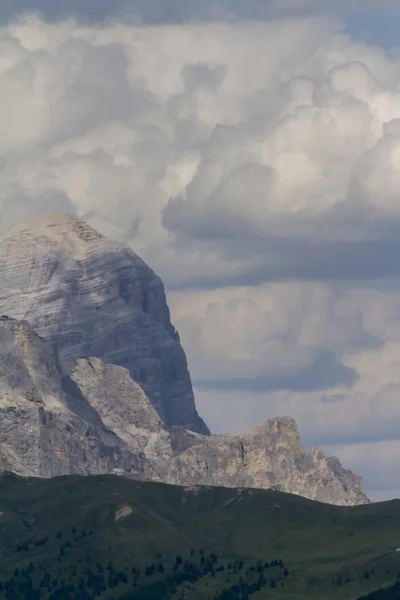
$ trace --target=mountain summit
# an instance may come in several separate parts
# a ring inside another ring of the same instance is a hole
[[[35,332],[50,343],[62,363],[85,357],[99,357],[105,362],[127,368],[135,382],[141,386],[166,426],[178,426],[206,435],[210,431],[197,413],[186,358],[177,332],[171,323],[163,285],[160,279],[135,252],[123,244],[109,240],[82,221],[71,216],[55,213],[45,213],[32,216],[0,238],[0,311],[11,318],[27,320]]]

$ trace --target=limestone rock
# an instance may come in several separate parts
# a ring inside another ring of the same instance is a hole
[[[278,417],[267,421],[244,433],[204,436],[196,436],[197,442],[173,459],[168,478],[171,483],[182,485],[208,485],[230,487],[263,488],[274,487],[282,491],[293,493],[319,501],[340,505],[365,504],[368,500],[363,491],[362,478],[342,469],[338,458],[325,458],[321,450],[314,448],[308,455],[302,445],[296,423],[293,419],[286,417]]]
[[[103,363],[98,357],[78,360],[64,367],[64,371],[68,376],[69,385],[73,382],[80,394],[100,418],[103,424],[125,442],[131,451],[144,454],[152,468],[161,475],[164,470],[164,465],[172,456],[172,452],[170,435],[163,427],[163,423],[139,385],[134,382],[130,376],[129,371],[121,367]],[[154,478],[154,473],[144,473],[145,477]]]
[[[141,479],[160,479],[157,470],[157,451],[163,464],[170,449],[169,435],[161,427],[160,419],[140,388],[130,379],[128,371],[122,368],[104,364],[98,359],[82,360],[72,365],[62,374],[55,355],[50,346],[32,331],[27,322],[21,322],[2,317],[0,321],[0,471],[8,470],[24,476],[48,477],[66,474],[97,474],[108,473],[123,474]],[[96,406],[109,407],[119,397],[119,409],[112,418],[108,418],[107,409],[97,412]],[[118,427],[119,416],[125,410],[125,427]],[[129,436],[134,428],[136,438],[133,444]],[[93,384],[93,371],[98,375],[97,383]],[[86,383],[79,388],[84,377]]]
[[[26,319],[36,333],[50,342],[62,363],[93,356],[128,369],[132,377],[142,388],[163,421],[169,426],[178,426],[205,434],[210,432],[197,413],[185,355],[180,343],[178,334],[171,323],[162,282],[146,264],[127,246],[107,239],[85,223],[71,216],[50,213],[33,216],[0,238],[0,313],[18,319]]]

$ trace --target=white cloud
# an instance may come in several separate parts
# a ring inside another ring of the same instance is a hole
[[[398,83],[400,62],[379,49],[352,42],[334,20],[313,18],[262,23],[241,23],[152,27],[123,26],[79,27],[72,21],[51,25],[33,18],[2,30],[0,74],[0,155],[4,166],[0,174],[0,204],[9,215],[2,228],[30,207],[37,211],[51,194],[112,235],[131,241],[175,285],[214,282],[229,273],[230,283],[285,277],[320,278],[324,272],[328,278],[380,275],[395,268],[389,258],[399,222],[396,198],[400,183],[397,173],[398,119]],[[204,274],[203,255],[212,255],[212,266]],[[381,253],[374,253],[373,241],[383,242]],[[179,262],[183,268],[171,270],[166,265]],[[334,260],[339,251],[345,260]],[[109,211],[111,197],[114,211]]]

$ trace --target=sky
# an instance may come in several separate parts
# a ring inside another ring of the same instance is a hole
[[[392,1],[242,0],[124,0],[106,1],[3,0],[0,4],[0,231],[5,231],[28,213],[51,210],[73,213],[107,235],[131,245],[164,280],[173,319],[186,350],[199,411],[214,432],[243,430],[269,417],[288,415],[296,418],[305,446],[319,445],[327,454],[337,455],[345,466],[363,475],[368,494],[375,500],[400,497],[400,238],[400,12]]]

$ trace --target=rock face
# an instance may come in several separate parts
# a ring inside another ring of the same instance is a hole
[[[127,370],[113,365],[106,365],[98,359],[82,359],[68,366],[63,373],[50,346],[32,331],[28,323],[2,317],[0,321],[0,471],[9,470],[21,475],[44,477],[75,473],[80,474],[117,473],[139,478],[160,480],[157,468],[171,455],[171,447],[168,433],[162,429],[162,422],[139,386],[132,381]],[[119,408],[110,419],[108,416],[118,398]],[[106,408],[100,411],[95,410],[99,404]],[[121,412],[125,423],[121,424]]]
[[[16,319],[26,319],[36,333],[50,342],[62,363],[93,356],[128,369],[133,379],[141,386],[161,418],[167,425],[183,427],[206,435],[209,431],[197,412],[185,355],[180,343],[178,334],[171,323],[162,282],[146,264],[128,247],[109,240],[81,221],[69,216],[56,214],[46,214],[32,217],[0,238],[0,313]]]
[[[164,471],[163,466],[172,456],[170,435],[164,428],[161,420],[141,388],[131,378],[129,372],[125,369],[114,365],[106,364],[97,358],[79,359],[64,367],[64,389],[69,389],[78,401],[72,406],[77,414],[81,405],[80,400],[81,396],[89,405],[95,415],[94,424],[99,417],[101,422],[129,447],[130,451],[140,454],[144,453],[151,466],[159,473]],[[86,414],[80,414],[83,419],[88,420]],[[147,476],[153,477],[151,471]]]
[[[182,485],[213,485],[229,487],[274,487],[319,501],[342,505],[360,504],[368,501],[363,491],[361,478],[343,469],[337,458],[327,458],[315,447],[308,455],[302,446],[295,422],[289,418],[278,418],[267,421],[247,432],[211,436],[196,411],[186,360],[178,335],[171,324],[162,283],[130,249],[105,239],[85,224],[70,217],[51,215],[22,225],[0,239],[0,314],[9,315],[0,318],[0,470],[27,476],[48,477],[65,474],[122,474],[144,480],[153,480]]]
[[[301,443],[300,436],[295,421],[287,416],[268,420],[244,433],[207,436],[190,436],[192,445],[175,457],[169,472],[169,482],[181,485],[212,485],[216,486],[258,488],[275,487],[282,491],[296,494],[316,500],[339,505],[363,504],[369,501],[363,492],[362,478],[342,468],[337,458],[325,458],[321,450],[314,447],[308,455]]]

